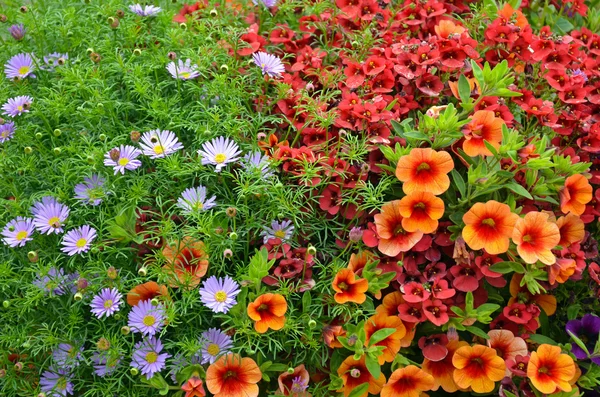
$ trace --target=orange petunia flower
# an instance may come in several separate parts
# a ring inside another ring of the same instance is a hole
[[[353,253],[350,258],[347,268],[351,270],[356,274],[361,274],[362,270],[368,263],[373,262],[377,259],[376,255],[372,252],[367,250],[363,250],[358,253]]]
[[[250,318],[255,321],[255,330],[260,333],[264,333],[270,328],[274,330],[279,330],[283,328],[286,319],[285,314],[287,310],[287,303],[284,297],[279,294],[267,293],[262,295],[261,295],[248,305],[247,313]]]
[[[512,331],[499,329],[489,330],[488,334],[490,338],[487,342],[488,346],[496,351],[499,357],[501,357],[505,362],[510,359],[514,359],[517,355],[526,356],[528,353],[528,349],[525,340],[520,337],[515,337]],[[505,372],[506,377],[510,375],[510,370],[507,368]]]
[[[447,174],[454,168],[454,164],[449,153],[443,151],[437,152],[429,148],[413,148],[409,154],[400,158],[397,165],[395,174],[398,179],[403,182],[403,191],[407,194],[415,192],[428,192],[437,195],[444,193],[450,187],[450,180]]]
[[[471,121],[464,127],[463,132],[465,135],[465,139],[463,143],[463,149],[467,155],[474,157],[479,155],[488,156],[493,155],[485,145],[484,140],[496,149],[498,149],[502,140],[502,127],[504,123],[503,119],[495,116],[494,112],[485,110],[479,110],[470,117]]]
[[[399,211],[402,218],[402,226],[406,231],[411,232],[421,231],[423,233],[432,233],[438,228],[438,221],[444,214],[444,201],[430,193],[422,192],[414,192],[401,199],[399,205]]]
[[[379,364],[381,365],[385,362],[392,362],[399,351],[401,347],[401,340],[406,334],[406,329],[401,319],[396,316],[388,316],[383,313],[378,313],[367,320],[364,327],[366,335],[366,343],[369,347],[369,342],[372,335],[378,330],[386,328],[393,328],[397,330],[385,339],[374,344],[376,346],[384,346],[385,348],[382,353],[378,358]]]
[[[368,281],[365,279],[356,280],[354,272],[349,269],[341,269],[336,275],[332,284],[333,288],[336,293],[334,296],[335,301],[340,304],[343,304],[347,302],[352,302],[360,304],[364,303],[366,299],[365,293],[368,289]]]
[[[436,391],[441,386],[443,390],[449,393],[454,393],[459,389],[454,380],[453,375],[455,368],[452,362],[452,359],[456,350],[464,346],[468,346],[467,342],[455,340],[450,340],[446,346],[448,353],[443,360],[435,362],[425,358],[422,365],[422,369],[433,376],[434,380],[434,384],[431,390]]]
[[[326,345],[331,348],[340,348],[344,346],[339,342],[338,337],[346,335],[346,332],[341,325],[326,325],[322,331],[323,339]]]
[[[506,252],[509,247],[509,237],[512,235],[514,226],[519,218],[516,214],[512,213],[508,205],[492,200],[485,203],[476,203],[472,207],[463,217],[463,221],[466,225],[462,232],[462,237],[472,250],[477,250],[484,249],[490,254],[494,255]]]
[[[181,390],[186,392],[184,397],[205,397],[206,393],[204,389],[202,380],[196,376],[192,376],[187,382],[181,386]]]
[[[583,222],[579,216],[570,213],[565,216],[557,219],[556,223],[559,229],[560,236],[560,240],[558,244],[565,248],[575,243],[581,242],[585,236],[585,226]]]
[[[403,303],[405,303],[402,293],[399,291],[395,291],[387,294],[383,299],[381,304],[376,307],[376,313],[383,313],[389,316],[397,316],[399,312],[398,311],[398,306]]]
[[[143,284],[140,284],[133,288],[127,295],[127,303],[131,306],[135,306],[141,301],[151,300],[151,299],[162,296],[169,300],[168,290],[166,286],[160,285],[153,281],[150,281]]]
[[[364,383],[369,383],[369,389],[359,396],[355,397],[367,397],[368,394],[379,394],[383,386],[386,382],[386,377],[382,374],[376,379],[371,375],[366,366],[365,361],[365,356],[363,355],[359,360],[355,360],[353,356],[351,355],[344,360],[337,371],[339,377],[342,378],[344,386],[339,392],[343,391],[345,397],[347,397],[352,391],[354,389]]]
[[[568,258],[559,258],[555,263],[547,268],[548,274],[548,281],[550,285],[554,285],[557,282],[561,284],[566,282],[575,272],[577,268],[576,260]]]
[[[177,244],[164,247],[162,253],[168,263],[162,267],[170,277],[170,286],[174,288],[184,285],[188,289],[198,286],[202,277],[206,274],[208,267],[208,256],[205,250],[204,243],[186,236]]]
[[[257,383],[262,379],[262,375],[261,371],[254,360],[250,358],[243,358],[236,354],[229,353],[220,357],[212,364],[208,368],[206,374],[206,385],[210,393],[217,397],[237,397],[241,396],[248,397],[257,397],[259,393],[259,389]]]
[[[433,376],[414,365],[409,365],[393,372],[388,381],[381,391],[381,397],[420,397],[422,392],[431,390],[434,387],[435,383]]]
[[[454,23],[452,20],[441,20],[434,28],[435,31],[439,38],[443,39],[447,39],[451,35],[457,34],[459,35],[463,33],[466,29],[463,27]]]
[[[547,394],[552,394],[558,391],[570,392],[573,388],[569,382],[576,374],[575,364],[572,358],[566,354],[561,354],[561,347],[543,344],[538,347],[537,352],[532,352],[527,369],[527,376],[534,387],[542,393]]]
[[[516,25],[522,29],[529,25],[527,18],[523,14],[520,10],[514,10],[507,2],[502,9],[498,11],[498,16],[503,18],[508,21],[514,20]]]
[[[401,252],[407,252],[419,242],[423,236],[423,233],[419,231],[413,232],[409,232],[404,229],[402,225],[403,218],[400,212],[400,200],[394,200],[383,205],[380,213],[374,216],[376,226],[376,230],[379,240],[378,249],[384,254],[393,257],[397,255]]]
[[[561,211],[565,214],[570,212],[576,215],[581,215],[585,212],[586,204],[592,200],[593,189],[586,177],[580,174],[576,174],[566,178],[565,185],[559,192],[561,207]]]
[[[504,378],[506,367],[504,360],[500,357],[498,357],[495,350],[482,345],[460,347],[455,353],[452,360],[455,370],[453,374],[454,381],[459,388],[465,389],[470,387],[475,393],[489,393],[495,388],[495,382]]]
[[[513,230],[512,239],[516,243],[518,252],[521,258],[527,263],[536,263],[538,260],[547,265],[552,265],[555,261],[555,257],[551,250],[556,247],[560,240],[560,233],[557,225],[549,220],[549,214],[540,212],[529,212],[522,218],[518,219]]]

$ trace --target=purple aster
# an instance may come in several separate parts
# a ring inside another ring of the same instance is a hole
[[[72,368],[77,367],[80,363],[82,359],[83,346],[79,346],[79,348],[75,345],[67,343],[61,343],[52,353],[53,360],[58,366],[63,367],[67,367]]]
[[[274,175],[273,170],[271,169],[269,160],[267,156],[258,151],[254,151],[256,152],[249,153],[244,156],[241,162],[245,169],[250,172],[259,172],[263,178],[268,178]]]
[[[9,27],[8,30],[11,35],[15,40],[19,41],[23,39],[25,35],[26,31],[26,30],[23,24],[16,24]]]
[[[566,327],[567,333],[580,339],[585,345],[589,352],[593,352],[596,344],[599,338],[600,330],[600,317],[591,314],[587,314],[580,320],[571,320],[567,322]],[[572,353],[576,356],[577,359],[584,359],[588,358],[588,354],[580,347],[576,343],[572,343],[571,348]],[[600,357],[593,357],[592,362],[600,365]]]
[[[84,182],[76,185],[74,189],[75,193],[75,198],[82,200],[84,204],[89,204],[93,206],[99,205],[102,201],[102,197],[105,195],[104,186],[106,179],[97,174],[92,174],[91,178],[85,177]]]
[[[121,145],[120,147],[111,149],[105,156],[104,165],[114,167],[115,175],[119,172],[124,175],[125,170],[134,170],[141,166],[141,161],[135,159],[142,154],[140,150],[130,145]]]
[[[277,0],[260,0],[260,3],[264,4],[267,8],[269,8],[273,7],[277,4]],[[258,5],[259,3],[259,1],[257,0],[253,0],[254,5]]]
[[[226,313],[237,303],[235,298],[239,294],[240,290],[239,284],[232,279],[231,277],[227,276],[224,278],[218,278],[214,276],[210,276],[203,284],[199,291],[202,303],[209,308],[215,313]]]
[[[43,372],[40,379],[40,387],[43,392],[47,393],[47,395],[55,397],[58,396],[65,397],[73,394],[74,390],[71,381],[70,368],[64,368],[50,367],[48,371]]]
[[[7,78],[20,80],[29,76],[35,79],[35,75],[31,73],[35,70],[34,61],[30,55],[26,53],[22,53],[14,56],[8,60],[7,64],[5,64],[5,73]]]
[[[143,17],[152,17],[157,15],[161,10],[161,9],[162,8],[151,5],[147,5],[143,7],[143,6],[139,4],[129,5],[129,9],[136,14]]]
[[[151,303],[151,300],[145,300],[134,306],[128,317],[128,325],[134,333],[140,332],[143,335],[155,335],[164,326],[165,310],[162,304],[159,304],[155,306]]]
[[[178,207],[184,210],[183,213],[187,215],[197,212],[207,210],[216,206],[215,200],[217,196],[213,196],[207,200],[206,195],[206,188],[203,186],[199,186],[195,188],[189,188],[184,191],[181,196],[178,200]]]
[[[103,377],[112,374],[118,367],[121,361],[122,357],[118,352],[94,352],[91,358],[92,362],[93,362],[94,372],[97,376]]]
[[[9,222],[4,228],[2,232],[3,242],[10,247],[21,247],[25,245],[27,241],[33,240],[31,236],[34,231],[34,224],[32,218],[17,217]]]
[[[96,230],[88,225],[84,225],[77,228],[73,229],[66,233],[62,243],[63,247],[61,250],[66,253],[70,256],[88,251],[90,247],[91,242],[95,239],[97,235]]]
[[[587,82],[588,80],[587,76],[585,72],[579,69],[574,69],[576,70],[572,70],[572,75],[575,76],[582,76],[584,80],[584,82]]]
[[[263,75],[267,74],[271,77],[281,77],[281,73],[285,72],[285,68],[281,60],[277,56],[263,52],[258,52],[253,54],[254,63],[261,68]]]
[[[43,277],[40,273],[32,283],[47,293],[51,292],[58,296],[64,295],[68,292],[75,293],[77,288],[74,282],[79,276],[77,272],[72,274],[65,274],[64,270],[60,268],[56,268],[52,267]]]
[[[186,59],[185,64],[182,60],[178,60],[177,64],[174,62],[170,62],[166,67],[169,72],[173,78],[178,78],[183,80],[187,80],[195,78],[199,76],[198,66],[194,64],[192,65],[190,59]]]
[[[205,364],[208,363],[213,364],[220,355],[228,353],[233,346],[232,338],[216,328],[210,328],[210,329],[202,333],[200,340],[202,346],[201,351],[202,359],[201,364]]]
[[[202,150],[198,150],[198,154],[202,157],[202,165],[211,164],[216,165],[215,172],[220,172],[221,170],[226,164],[237,161],[241,152],[237,144],[228,138],[218,137],[209,142],[205,142],[202,146]]]
[[[145,375],[147,379],[150,379],[155,373],[160,371],[165,368],[165,360],[171,356],[167,353],[161,353],[163,347],[161,341],[157,338],[151,337],[143,341],[139,342],[135,346],[135,350],[133,353],[131,366],[140,370],[142,375]]]
[[[2,110],[4,110],[3,114],[7,115],[11,117],[15,117],[27,112],[29,112],[33,98],[29,96],[16,96],[18,97],[8,99],[7,103],[2,106]]]
[[[153,159],[165,157],[183,148],[183,145],[178,140],[174,133],[168,130],[162,131],[158,129],[146,132],[141,137],[141,141],[140,145],[143,153]]]
[[[15,131],[15,127],[14,122],[5,122],[4,124],[0,124],[0,143],[3,143],[11,139]]]
[[[101,318],[104,316],[109,317],[117,311],[119,310],[119,307],[122,303],[122,296],[116,288],[103,288],[99,294],[94,297],[90,305],[91,307],[91,311],[96,317]]]
[[[40,65],[40,69],[48,71],[54,71],[55,67],[65,65],[69,58],[67,53],[63,54],[54,52],[43,57],[44,65]]]
[[[290,389],[290,393],[294,394],[297,393],[301,393],[305,392],[308,387],[308,381],[306,381],[301,377],[299,376],[292,379],[292,385]]]
[[[70,212],[69,208],[65,205],[59,203],[52,197],[44,197],[41,202],[35,202],[31,210],[34,215],[34,225],[40,233],[49,234],[53,233],[58,234],[64,232],[62,227],[64,224]]]
[[[276,221],[272,221],[271,227],[263,226],[263,230],[260,235],[264,237],[263,241],[266,245],[269,239],[276,238],[283,240],[288,240],[291,238],[294,231],[294,226],[290,220],[285,220],[281,222]]]

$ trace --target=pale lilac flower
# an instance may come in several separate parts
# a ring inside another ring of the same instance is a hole
[[[128,325],[133,333],[142,333],[142,335],[155,335],[164,325],[164,321],[166,313],[163,305],[159,303],[158,305],[154,306],[151,300],[140,301],[136,306],[134,306],[128,317]]]
[[[73,229],[66,233],[62,243],[63,247],[61,250],[66,253],[70,256],[81,253],[86,252],[90,249],[91,242],[95,239],[97,235],[96,230],[88,225],[84,225],[75,229]]]
[[[267,8],[269,8],[273,7],[277,4],[277,0],[260,0],[260,3],[264,4]],[[253,0],[254,5],[258,5],[259,3],[259,1],[257,0]]]
[[[163,346],[160,340],[154,337],[151,337],[136,344],[133,354],[131,366],[140,370],[142,375],[145,375],[148,380],[156,373],[165,368],[165,360],[171,356],[167,353],[161,353]]]
[[[43,372],[40,379],[40,387],[43,393],[44,391],[50,397],[56,397],[58,396],[65,397],[73,394],[74,390],[71,380],[70,368],[59,368],[52,366],[48,370]]]
[[[292,395],[298,395],[301,393],[305,392],[308,387],[308,381],[306,381],[301,377],[299,376],[292,379],[292,385],[290,389],[290,393],[292,393]]]
[[[2,110],[4,110],[3,114],[7,115],[11,117],[15,117],[27,112],[29,112],[32,101],[33,103],[33,98],[29,96],[16,96],[18,97],[8,99],[7,103],[2,106]]]
[[[256,152],[249,153],[244,156],[241,162],[245,169],[249,172],[259,172],[264,179],[268,178],[273,176],[274,174],[267,156],[258,151],[254,151]]]
[[[92,362],[93,362],[94,372],[97,376],[104,377],[113,373],[118,367],[122,359],[121,355],[116,352],[94,352],[91,358]]]
[[[77,272],[70,274],[66,274],[62,268],[55,268],[53,267],[44,275],[39,274],[33,282],[34,285],[48,293],[53,293],[58,296],[65,295],[67,292],[76,293],[77,287],[74,282],[79,276]]]
[[[55,363],[61,367],[66,367],[73,368],[79,365],[82,359],[83,346],[76,347],[76,345],[68,343],[60,343],[58,347],[52,352],[52,356]]]
[[[105,155],[104,165],[114,167],[115,175],[120,171],[124,176],[125,170],[134,170],[141,166],[141,161],[136,159],[136,158],[142,154],[140,150],[130,145],[121,145],[120,147],[114,148],[107,153]]]
[[[5,73],[8,79],[23,79],[29,76],[35,78],[33,72],[35,68],[34,62],[30,54],[25,53],[21,53],[16,55],[9,59],[5,66]]]
[[[198,66],[194,64],[192,65],[190,59],[186,59],[185,64],[182,60],[178,60],[177,64],[174,62],[170,62],[166,67],[169,72],[173,78],[178,78],[183,80],[187,80],[195,78],[199,76]]]
[[[26,242],[32,240],[31,236],[34,231],[34,223],[32,218],[17,217],[9,222],[4,228],[2,232],[3,242],[10,247],[20,247],[24,246]]]
[[[56,67],[64,65],[69,59],[68,54],[64,53],[65,54],[54,52],[43,57],[44,65],[40,65],[40,69],[48,71],[53,71]]]
[[[294,230],[294,226],[291,221],[287,220],[280,222],[273,220],[270,227],[263,226],[263,230],[260,235],[264,236],[263,241],[266,245],[269,239],[276,238],[283,240],[288,240],[292,237]]]
[[[51,234],[53,233],[58,234],[64,232],[63,227],[70,211],[67,206],[59,203],[52,197],[43,197],[42,202],[36,202],[31,210],[34,215],[34,224],[40,233]]]
[[[122,300],[122,296],[116,288],[103,288],[101,292],[92,299],[91,305],[91,311],[97,318],[102,318],[102,316],[109,317],[119,310],[119,306],[123,303]]]
[[[97,174],[92,174],[90,178],[86,177],[84,178],[84,182],[76,185],[74,189],[75,193],[75,198],[82,200],[84,204],[89,204],[93,206],[99,205],[102,201],[102,197],[105,195],[104,186],[106,179]]]
[[[25,36],[26,30],[23,24],[17,24],[13,25],[8,28],[9,32],[14,39],[18,41],[22,40]]]
[[[204,364],[208,363],[213,364],[220,356],[229,352],[233,346],[233,342],[231,337],[216,328],[210,328],[210,329],[202,333],[200,340],[202,344],[201,352],[202,358],[201,364]]]
[[[193,213],[207,210],[216,206],[215,199],[216,201],[216,196],[213,196],[207,200],[206,195],[206,188],[203,186],[199,186],[195,188],[189,188],[184,191],[181,196],[178,200],[177,206],[182,209],[184,214],[188,215]]]
[[[224,278],[219,278],[212,276],[205,281],[199,291],[202,303],[209,308],[215,313],[227,313],[236,303],[236,297],[241,290],[239,284],[232,279],[231,277],[227,276]]]
[[[202,165],[211,164],[216,166],[215,171],[219,173],[226,164],[234,162],[238,160],[241,153],[236,143],[228,138],[218,137],[209,142],[205,142],[202,146],[202,150],[198,150],[198,154],[202,157]]]
[[[146,132],[141,137],[141,141],[140,145],[144,154],[154,159],[157,158],[163,158],[183,148],[183,146],[173,132],[166,130],[162,131],[158,129]]]
[[[0,124],[0,143],[3,143],[9,140],[13,137],[15,130],[15,126],[14,122],[5,122],[4,124]]]
[[[271,77],[281,77],[281,73],[285,72],[285,68],[281,60],[277,56],[263,52],[258,52],[253,54],[254,63],[261,68],[263,75],[267,74]]]
[[[129,9],[136,14],[143,17],[153,17],[157,15],[162,9],[158,7],[151,5],[147,5],[143,7],[143,6],[139,4],[129,5]]]

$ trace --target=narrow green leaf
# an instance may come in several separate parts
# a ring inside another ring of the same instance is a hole
[[[465,329],[469,332],[484,339],[490,339],[489,335],[479,328],[474,326],[469,326]]]
[[[490,270],[491,270],[497,273],[506,274],[511,272],[515,272],[520,274],[524,274],[525,270],[520,263],[508,261],[501,262],[495,263],[490,266]]]
[[[557,345],[559,344],[552,339],[546,336],[539,334],[530,334],[529,339],[530,339],[534,342],[540,344],[544,344]]]
[[[470,85],[468,80],[465,76],[461,74],[459,78],[458,85],[458,90],[460,99],[463,104],[468,103],[471,95],[471,90]]]
[[[461,197],[465,197],[466,193],[466,185],[464,180],[460,174],[459,172],[454,169],[450,171],[452,172],[451,173],[453,180],[461,195]]]
[[[352,390],[348,396],[349,397],[357,397],[361,396],[366,393],[369,387],[369,383],[367,382],[368,383],[364,383],[357,387]]]
[[[369,346],[372,346],[381,341],[385,339],[394,333],[397,330],[394,328],[384,328],[378,330],[374,333],[371,336],[369,340]]]
[[[370,353],[366,355],[365,364],[370,374],[376,379],[381,375],[381,371],[380,366],[378,362],[378,359],[375,357]]]
[[[533,199],[533,196],[522,186],[514,182],[507,184],[506,187],[513,192],[529,199]]]

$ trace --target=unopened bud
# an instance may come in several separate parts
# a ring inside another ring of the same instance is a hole
[[[170,51],[167,55],[170,60],[174,60],[177,59],[177,54],[175,52],[171,51]]]
[[[159,301],[156,297],[151,300],[151,305],[154,306],[158,306],[160,302]]]
[[[305,87],[308,92],[310,92],[314,91],[314,87],[315,88],[313,83],[311,82],[310,82],[305,86],[307,87]]]
[[[115,13],[118,18],[123,18],[125,15],[124,11],[120,9],[115,12],[117,13]]]
[[[233,241],[237,240],[238,236],[239,235],[235,232],[231,232],[229,236],[231,240],[235,240]]]
[[[216,9],[212,9],[209,14],[210,14],[211,17],[215,17],[219,14],[218,13]]]
[[[222,227],[218,227],[216,228],[215,229],[215,234],[219,235],[223,234],[224,230]]]
[[[116,162],[118,161],[120,157],[120,153],[119,149],[114,148],[109,151],[109,156],[111,159],[112,160]]]
[[[362,229],[359,227],[354,227],[350,230],[349,235],[349,239],[353,242],[357,242],[361,241],[363,233]]]
[[[141,134],[139,131],[133,130],[130,134],[130,139],[135,143],[137,143],[139,140],[141,136]]]
[[[358,339],[357,335],[352,334],[347,340],[347,344],[352,347],[353,346],[355,345]]]
[[[55,147],[53,150],[54,155],[60,155],[61,153],[61,148],[59,147]]]
[[[137,49],[134,49],[133,53],[135,56],[139,56],[143,53],[142,52],[139,48],[135,48]]]
[[[220,70],[223,72],[227,72],[229,69],[227,65],[225,64],[224,64],[220,66]]]
[[[39,258],[39,257],[36,251],[29,251],[27,255],[29,261],[33,263],[37,262]]]
[[[233,255],[233,253],[231,249],[225,249],[223,253],[224,257],[228,259],[232,257]]]
[[[139,370],[136,368],[130,368],[130,374],[134,376],[137,376],[139,374]]]
[[[81,301],[83,298],[83,296],[81,292],[78,292],[74,294],[74,297],[75,301]]]
[[[27,154],[31,154],[33,151],[34,150],[30,147],[28,146],[24,148],[24,153]]]
[[[87,48],[86,51],[88,55],[89,55],[94,52],[93,48]]]
[[[23,363],[21,362],[17,362],[16,364],[15,362],[14,369],[17,371],[21,371],[23,368]]]
[[[28,12],[28,8],[25,6],[21,6],[19,9],[20,12],[22,13],[26,13]]]
[[[46,393],[42,392],[38,393],[37,397],[47,397]]]
[[[60,129],[55,129],[53,132],[54,136],[58,137],[59,136],[63,133],[62,132]]]
[[[87,288],[89,284],[87,280],[88,279],[83,278],[79,278],[77,281],[77,289],[79,290],[83,290]]]
[[[111,16],[112,17],[109,17],[107,21],[111,28],[115,29],[119,26],[120,22],[119,19]]]
[[[4,300],[2,304],[4,308],[9,308],[10,306],[10,301],[6,300]]]
[[[116,268],[112,266],[110,266],[107,270],[107,277],[110,279],[114,280],[118,277],[118,273]]]
[[[182,30],[187,30],[187,24],[185,23],[180,23],[179,26]]]
[[[138,271],[138,275],[139,275],[143,277],[147,275],[147,268],[145,267],[141,267]]]
[[[290,367],[287,369],[287,373],[289,374],[293,374],[294,372],[294,368]]]
[[[311,255],[315,255],[317,253],[317,249],[313,246],[312,245],[308,247],[307,252],[307,253]]]
[[[258,141],[262,141],[266,139],[266,134],[264,133],[258,133],[257,135],[257,139]]]
[[[130,332],[130,328],[128,326],[125,326],[121,327],[121,333],[124,335],[128,335]]]
[[[309,328],[313,329],[317,326],[317,322],[313,319],[309,320],[308,324]]]
[[[350,372],[351,377],[355,378],[359,378],[361,375],[361,373],[359,369],[355,368],[353,368]]]
[[[0,21],[1,23],[5,23],[8,19],[6,15],[2,14],[0,14]]]
[[[43,134],[39,132],[35,134],[36,139],[38,139],[38,140],[42,138],[43,136]]]
[[[90,55],[90,59],[95,63],[99,63],[101,59],[101,57],[98,53],[92,52]]]
[[[226,215],[231,218],[235,217],[237,213],[237,209],[233,207],[228,207],[226,210]]]
[[[96,161],[95,160],[93,156],[87,156],[86,159],[87,163],[91,165],[92,164]]]
[[[6,370],[4,369],[0,369],[0,378],[4,378],[6,375]]]
[[[110,344],[109,340],[103,337],[102,337],[97,341],[96,345],[97,349],[101,351],[106,351],[110,348]]]
[[[105,141],[106,139],[106,135],[102,133],[102,135],[101,133],[98,137],[98,139],[101,141]]]

